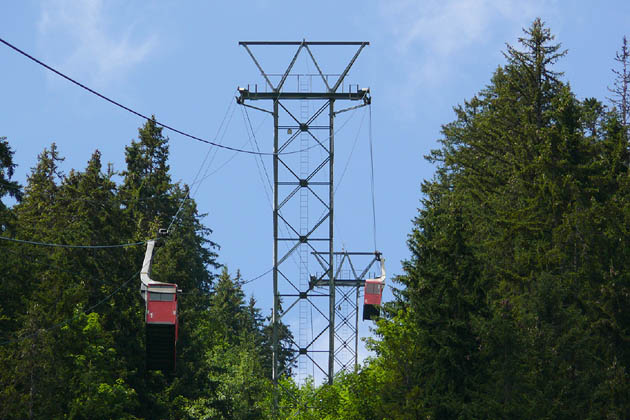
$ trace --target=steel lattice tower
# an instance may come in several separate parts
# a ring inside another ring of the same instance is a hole
[[[315,331],[308,341],[302,333],[292,344],[295,348],[295,357],[291,363],[297,362],[301,371],[300,358],[306,358],[324,373],[328,383],[332,383],[336,366],[346,369],[350,365],[346,358],[342,361],[334,344],[339,343],[344,351],[352,347],[351,340],[339,336],[338,328],[349,328],[355,345],[350,358],[356,367],[357,357],[359,288],[363,285],[362,281],[374,260],[361,272],[353,268],[346,274],[353,279],[336,280],[343,265],[348,263],[352,255],[375,255],[375,253],[334,253],[334,162],[335,118],[337,114],[371,104],[369,89],[351,88],[344,89],[344,79],[368,42],[240,42],[247,52],[265,80],[265,89],[238,88],[237,103],[270,114],[273,119],[273,292],[274,296],[272,317],[273,329],[273,381],[277,386],[279,377],[286,373],[278,366],[279,338],[279,322],[297,307],[299,324],[304,324],[306,309],[314,310],[325,326]],[[341,73],[324,74],[313,53],[311,46],[345,46],[358,48]],[[251,49],[255,46],[295,46],[296,50],[286,70],[279,74],[266,73]],[[291,72],[300,54],[307,54],[318,72],[300,76]],[[297,256],[299,266],[298,275],[289,275],[288,260]],[[321,207],[321,215],[307,206],[310,199]],[[271,109],[252,105],[253,101],[269,101]],[[310,274],[308,266],[309,257],[317,267],[317,275]],[[348,305],[340,320],[336,321],[340,303]],[[295,75],[298,79],[293,91],[287,80]],[[337,301],[336,287],[343,287],[351,292],[341,292]],[[314,91],[313,77],[318,81],[322,91]],[[316,348],[328,335],[328,339],[324,350]],[[299,101],[298,111],[292,110],[289,103]],[[326,356],[327,366],[321,367],[322,354]],[[311,166],[308,162],[319,155],[317,163]],[[309,104],[315,104],[313,112]],[[281,250],[280,244],[288,246]],[[347,103],[346,107],[337,105]]]

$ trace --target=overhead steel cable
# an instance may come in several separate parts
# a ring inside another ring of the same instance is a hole
[[[118,248],[135,246],[142,245],[146,243],[145,241],[130,243],[119,244],[109,245],[73,245],[41,242],[27,240],[23,240],[1,236],[0,235],[0,240],[33,245],[53,247],[66,248],[74,248],[93,249],[114,248]]]
[[[371,175],[371,193],[372,205],[373,227],[373,235],[375,253],[377,251],[377,247],[376,220],[375,197],[374,167],[373,148],[372,123],[372,118],[371,103],[369,106],[369,143],[370,153]]]
[[[271,198],[274,188],[272,183],[266,166],[262,156],[255,157],[259,177],[261,181],[269,205],[273,212],[273,203]],[[254,129],[246,107],[242,107],[241,110],[245,127],[246,128],[248,137],[252,146],[256,148],[256,150],[260,150]],[[287,227],[281,224],[280,228],[288,238],[289,234]],[[299,264],[294,255],[292,253],[291,258],[299,269]],[[266,185],[264,181],[261,172],[264,172],[267,181]],[[284,243],[286,250],[289,251],[291,247],[286,243]],[[266,189],[268,184],[270,192]],[[249,129],[247,126],[249,123]],[[282,215],[278,209],[280,215]],[[259,162],[260,159],[260,166]]]
[[[300,153],[301,150],[278,153],[270,152],[259,152],[237,148],[225,145],[193,135],[156,120],[150,117],[120,103],[94,90],[57,70],[29,54],[3,39],[0,37],[0,42],[22,55],[52,72],[87,91],[112,104],[122,109],[148,121],[154,121],[157,125],[188,138],[204,143],[220,148],[246,154],[259,155],[284,155]]]
[[[172,219],[167,230],[170,231],[172,226],[186,201],[193,198],[199,189],[203,181],[217,172],[230,162],[237,154],[235,151],[228,159],[212,172],[208,173],[213,162],[216,156],[216,152],[209,161],[205,172],[202,178],[198,178],[204,167],[213,148],[210,147],[204,159],[191,184],[189,190]],[[230,105],[227,110],[215,136],[218,141],[222,142],[227,132],[228,127],[232,119],[235,109]],[[256,276],[245,281],[240,282],[241,285],[249,284],[261,278],[273,271],[273,267]],[[259,129],[254,130],[250,122],[251,134],[254,138],[256,148],[259,150],[258,144],[255,140],[255,134]],[[205,293],[193,293],[189,292],[185,293],[179,293],[182,295],[208,295]],[[248,142],[252,142],[248,131]],[[195,191],[191,193],[193,186],[195,186]],[[262,160],[262,156],[258,155]],[[246,117],[249,121],[249,116]]]
[[[260,154],[256,159],[256,163],[259,175],[265,191],[269,204],[273,207],[272,202],[264,182],[262,178],[262,173],[263,171],[267,181],[269,188],[273,193],[273,186],[265,164]],[[260,150],[253,128],[252,124],[247,111],[247,108],[241,108],[242,117],[243,117],[244,124],[247,130],[248,140],[249,138],[251,145],[257,149],[255,150]],[[259,164],[259,159],[262,166],[262,170]],[[250,124],[248,129],[247,124]]]
[[[187,200],[191,198],[191,192],[193,185],[197,184],[193,195],[195,195],[202,183],[197,181],[213,149],[212,145],[208,150],[192,182],[189,187],[186,195],[180,204],[167,229],[167,232],[170,232],[172,226]],[[233,113],[230,115],[230,110],[234,111],[233,102],[230,102],[223,118],[217,130],[215,137],[215,142],[218,138],[218,142],[222,142],[226,132],[227,132],[227,125],[231,120]],[[212,157],[208,166],[209,167],[216,156],[216,152]],[[225,128],[222,136],[221,133],[225,124]],[[214,148],[215,152],[218,149]],[[229,120],[227,119],[229,114]]]
[[[238,281],[238,284],[242,286],[253,282],[261,278],[270,273],[273,269],[273,267],[257,276],[246,280]],[[181,295],[205,296],[210,296],[213,294],[209,293],[205,293],[201,292],[202,293],[188,292],[178,292],[178,296]]]
[[[270,273],[273,269],[273,267],[271,267],[271,268],[259,275],[248,280],[241,282],[242,285],[248,284],[253,282],[261,278]]]
[[[335,188],[333,192],[333,198],[335,197],[340,186],[343,180],[349,165],[360,136],[364,121],[365,117],[365,109],[361,118],[361,119],[351,150],[341,175],[337,181],[336,180]],[[357,111],[354,110],[342,125],[335,131],[335,135],[353,118]],[[332,223],[335,223],[335,228],[338,233],[337,237],[338,236],[344,236],[341,234],[341,230],[337,224],[336,220]],[[320,220],[326,213],[325,209],[320,216]],[[342,240],[343,243],[343,237]]]
[[[360,123],[359,128],[356,135],[349,155],[341,175],[338,180],[334,191],[334,195],[336,195],[338,189],[345,175],[348,168],[354,152],[360,136],[364,121],[365,117],[365,112],[364,110]]]

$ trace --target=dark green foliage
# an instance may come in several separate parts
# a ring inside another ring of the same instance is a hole
[[[195,202],[188,197],[189,187],[171,183],[168,164],[168,143],[152,119],[139,130],[139,139],[126,148],[127,165],[122,186],[112,181],[115,174],[110,165],[104,172],[100,152],[95,152],[82,172],[71,170],[67,176],[59,169],[63,159],[55,143],[41,153],[22,195],[18,185],[9,182],[13,169],[10,146],[2,139],[2,184],[16,189],[0,191],[21,200],[2,216],[12,223],[2,235],[48,243],[91,245],[127,243],[156,237],[157,229],[170,227],[170,234],[154,255],[153,278],[175,283],[184,291],[179,298],[180,337],[176,372],[171,376],[145,369],[144,304],[139,293],[139,271],[145,247],[98,249],[45,247],[1,241],[2,294],[0,312],[0,418],[73,418],[77,419],[144,418],[196,418],[199,413],[211,413],[228,418],[262,418],[270,403],[270,367],[267,372],[267,327],[253,300],[246,303],[238,275],[233,281],[225,270],[215,285],[218,246],[210,240],[211,230],[202,224]]]
[[[16,182],[11,180],[14,173],[15,165],[13,162],[13,152],[7,141],[6,137],[0,137],[0,232],[4,232],[8,228],[9,217],[11,216],[3,199],[6,196],[19,200],[22,196],[21,186]]]
[[[372,344],[379,357],[371,364],[383,371],[383,385],[376,384],[381,405],[392,418],[626,418],[630,413],[630,399],[627,390],[627,330],[630,320],[625,312],[628,263],[627,207],[628,151],[619,119],[594,99],[578,101],[551,66],[564,55],[540,20],[536,20],[519,41],[522,49],[507,46],[507,64],[496,71],[489,86],[456,110],[457,120],[443,127],[442,147],[428,158],[439,165],[436,177],[422,185],[424,198],[409,241],[412,258],[403,264],[405,273],[396,280],[403,286],[389,308],[390,318],[379,323],[379,339]]]
[[[200,353],[201,361],[196,367],[203,385],[202,392],[187,406],[186,413],[189,418],[235,419],[253,419],[262,418],[268,405],[265,401],[271,390],[271,383],[262,363],[263,353],[268,350],[262,345],[264,337],[262,320],[252,300],[246,302],[241,286],[239,273],[233,280],[225,267],[220,275],[209,301],[209,309],[201,324],[203,328],[199,329],[199,340],[212,344]]]

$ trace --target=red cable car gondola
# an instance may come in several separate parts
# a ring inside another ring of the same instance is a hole
[[[374,279],[365,279],[363,315],[363,320],[372,320],[380,316],[380,307],[382,299],[382,295],[385,285],[385,278],[386,276],[384,264],[384,258],[377,254],[377,258],[380,262],[381,268],[381,276]]]
[[[175,368],[176,352],[176,344],[178,336],[177,284],[154,281],[150,277],[151,265],[153,254],[153,250],[156,245],[156,240],[148,240],[147,246],[140,276],[141,280],[141,294],[145,302],[146,344],[146,365],[148,370],[161,370],[165,372],[173,372]]]

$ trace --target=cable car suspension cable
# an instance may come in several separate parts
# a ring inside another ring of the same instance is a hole
[[[210,146],[193,180],[185,197],[180,204],[167,229],[167,232],[170,232],[172,226],[187,200],[191,197],[191,189],[193,185],[196,185],[193,195],[194,196],[200,187],[202,180],[206,179],[206,176],[197,183],[197,180],[203,169],[213,148],[214,147]],[[233,102],[231,101],[217,130],[215,137],[216,142],[218,138],[218,144],[221,144],[227,131],[227,126],[231,120],[235,109],[233,106]],[[215,152],[208,165],[208,169],[212,163],[216,155],[216,147]],[[221,131],[224,127],[224,123],[226,128],[221,136]],[[227,124],[225,124],[228,114],[230,115]],[[230,114],[230,109],[233,112]]]
[[[376,221],[375,198],[374,168],[373,147],[372,122],[372,111],[371,104],[369,104],[369,141],[370,153],[371,175],[371,192],[372,206],[374,246],[375,252],[378,250],[377,246]]]
[[[193,135],[169,125],[165,124],[120,103],[77,81],[34,57],[5,40],[0,37],[0,42],[34,62],[81,88],[112,104],[124,110],[148,121],[153,120],[158,125],[171,131],[193,140],[211,145],[216,147],[241,153],[257,155],[276,155],[276,153],[270,152],[259,152],[237,148],[225,145]],[[282,155],[300,153],[302,150],[293,151],[278,153],[278,155]]]
[[[113,248],[118,248],[136,246],[145,244],[146,242],[143,241],[131,243],[118,244],[110,245],[73,245],[42,242],[16,239],[2,236],[0,236],[0,240],[2,240],[25,244],[53,247],[68,248],[96,249]]]

